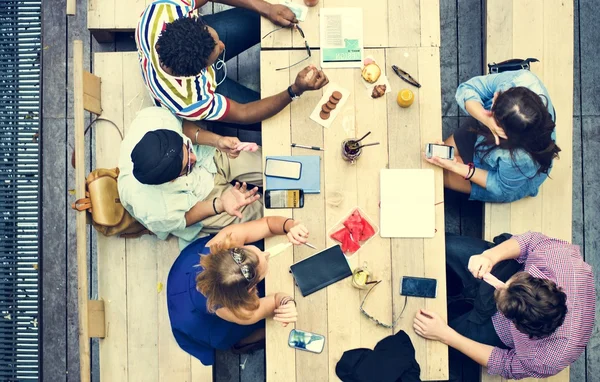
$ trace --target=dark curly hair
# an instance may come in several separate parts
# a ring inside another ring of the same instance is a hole
[[[495,298],[498,310],[507,318],[514,323],[516,328],[521,332],[528,335],[530,339],[538,339],[547,337],[556,331],[563,323],[568,310],[566,304],[567,296],[553,281],[534,277],[525,272],[519,272],[512,277],[507,289],[499,289],[495,291]]]
[[[555,124],[541,96],[525,87],[514,87],[499,93],[492,109],[493,114],[497,124],[506,132],[508,139],[501,139],[499,147],[495,145],[494,137],[487,127],[478,131],[487,139],[479,145],[485,148],[484,158],[497,148],[508,149],[513,157],[515,149],[524,149],[539,166],[536,175],[541,173],[548,174],[553,161],[561,150],[552,138],[552,134],[555,128]]]
[[[162,64],[169,68],[174,76],[196,76],[207,66],[207,62],[217,43],[209,32],[205,21],[200,17],[182,17],[168,24],[165,29],[158,38],[156,49],[160,60]]]

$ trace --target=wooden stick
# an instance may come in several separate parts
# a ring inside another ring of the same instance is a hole
[[[79,333],[80,381],[90,381],[91,376],[90,363],[90,349],[88,301],[89,295],[88,289],[87,258],[87,240],[86,211],[76,211],[77,255],[78,303]],[[85,192],[84,121],[83,58],[83,46],[82,41],[76,39],[73,43],[73,77],[75,145],[75,159],[76,167],[75,172],[76,182],[75,193],[76,199],[85,198]]]
[[[72,16],[76,15],[76,0],[67,0],[66,9],[66,13],[68,16]]]

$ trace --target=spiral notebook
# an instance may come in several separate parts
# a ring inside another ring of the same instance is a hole
[[[305,297],[347,277],[353,275],[349,265],[339,245],[335,245],[299,262],[292,265],[290,269],[303,296]]]

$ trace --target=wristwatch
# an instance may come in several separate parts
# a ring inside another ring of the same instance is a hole
[[[293,102],[294,101],[299,100],[300,96],[295,94],[292,89],[292,88],[291,84],[287,89],[287,91]]]

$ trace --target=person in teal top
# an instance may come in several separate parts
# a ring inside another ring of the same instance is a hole
[[[230,349],[237,353],[248,352],[264,346],[264,320],[271,318],[284,326],[297,321],[296,303],[291,296],[280,292],[265,296],[263,281],[268,273],[270,253],[248,244],[277,235],[287,235],[288,241],[295,245],[306,243],[310,232],[304,225],[291,219],[277,216],[271,216],[250,222],[230,225],[222,230],[215,236],[198,239],[183,250],[173,264],[167,279],[167,302],[172,332],[179,346],[185,351],[198,359],[205,365],[213,365],[215,349],[225,350]]]
[[[486,202],[511,202],[530,196],[536,196],[539,188],[549,175],[553,159],[557,157],[561,149],[556,145],[555,124],[555,111],[546,88],[536,75],[527,70],[518,70],[475,77],[459,86],[456,93],[456,99],[461,109],[470,115],[479,122],[473,126],[463,126],[444,142],[455,147],[455,160],[446,160],[435,156],[427,161],[444,169],[444,187],[470,195],[470,199]]]

